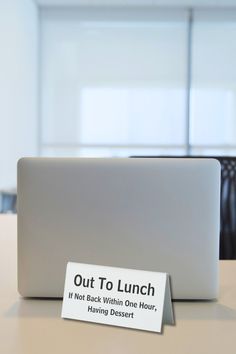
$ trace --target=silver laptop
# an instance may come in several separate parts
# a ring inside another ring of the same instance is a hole
[[[17,201],[18,223],[18,288],[21,295],[27,297],[62,297],[63,293],[66,265],[68,261],[170,273],[173,299],[212,299],[217,297],[218,285],[220,188],[220,165],[215,159],[142,159],[114,158],[109,159],[77,158],[22,158],[18,164],[18,197]]]

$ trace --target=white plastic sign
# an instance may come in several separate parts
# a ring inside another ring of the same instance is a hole
[[[62,311],[62,317],[66,318],[131,328],[157,332],[161,332],[162,326],[162,322],[172,324],[174,322],[173,317],[169,277],[167,273],[162,273],[103,266],[68,262],[67,266]]]

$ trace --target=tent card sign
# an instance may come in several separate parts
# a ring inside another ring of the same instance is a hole
[[[164,273],[153,272],[102,266],[69,262],[67,266],[61,318],[66,318],[92,322],[156,332],[161,332],[163,323],[173,324],[173,316],[169,278],[168,274]]]

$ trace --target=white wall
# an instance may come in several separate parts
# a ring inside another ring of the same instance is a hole
[[[37,154],[37,108],[38,102],[37,98],[38,46],[38,16],[37,7],[32,0],[1,0],[0,3],[0,189],[16,187],[16,164],[19,157],[26,156],[31,156]]]

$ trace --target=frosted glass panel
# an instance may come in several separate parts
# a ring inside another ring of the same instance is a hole
[[[235,93],[231,90],[216,88],[200,88],[192,90],[191,101],[191,139],[193,144],[203,145],[235,144],[236,130],[236,126],[235,122],[236,116],[236,106]]]
[[[42,134],[43,144],[48,145],[57,144],[92,145],[96,144],[111,145],[122,144],[128,146],[133,144],[148,145],[184,145],[186,120],[186,65],[187,23],[185,12],[181,18],[168,20],[168,16],[162,19],[160,15],[156,21],[126,19],[117,21],[93,20],[87,21],[67,12],[67,16],[46,16],[42,18]]]
[[[192,151],[192,155],[201,156],[236,156],[236,149],[230,148],[232,149],[224,148],[226,149],[222,148],[220,149],[219,147],[218,149],[216,148],[209,149],[203,148],[193,148]]]
[[[71,149],[71,148],[66,149],[60,148],[43,148],[42,152],[42,156],[49,157],[108,157],[120,157],[141,156],[165,156],[169,155],[174,156],[183,156],[185,153],[184,148],[169,148],[171,149],[165,148],[160,149],[142,148],[99,148],[93,148],[75,148]]]
[[[143,88],[87,88],[82,91],[81,98],[81,118],[80,131],[82,143],[131,144],[182,144],[184,139],[184,122],[183,118],[185,113],[184,106],[181,102],[184,95],[184,90],[171,89]]]
[[[236,72],[235,68],[236,58],[236,17],[229,13],[227,17],[217,16],[209,15],[207,20],[207,16],[196,15],[193,34],[193,88],[191,94],[191,128],[190,135],[192,145],[236,145]]]

